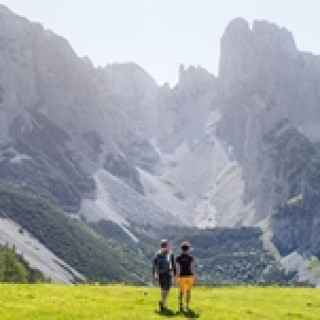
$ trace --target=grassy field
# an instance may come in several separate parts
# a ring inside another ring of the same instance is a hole
[[[215,288],[195,288],[193,294],[192,313],[182,314],[177,313],[177,289],[172,290],[169,301],[169,307],[171,311],[164,315],[158,313],[157,308],[159,292],[157,288],[134,287],[115,285],[117,286],[93,286],[85,285],[77,286],[55,285],[12,285],[2,284],[0,288],[0,320],[37,320],[41,319],[68,320],[76,320],[80,319],[97,320],[110,319],[114,320],[123,319],[137,320],[142,319],[161,319],[165,318],[180,319],[224,319],[228,320],[263,319],[320,319],[320,291],[315,289],[296,288],[284,288],[270,287],[266,288],[250,287]]]

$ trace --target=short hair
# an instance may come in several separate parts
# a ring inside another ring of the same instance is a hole
[[[163,248],[167,247],[168,245],[168,240],[164,239],[162,239],[160,243],[160,247]]]
[[[181,249],[185,251],[189,250],[190,249],[190,245],[187,241],[183,241],[181,244]]]

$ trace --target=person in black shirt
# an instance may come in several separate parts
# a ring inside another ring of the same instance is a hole
[[[179,311],[182,312],[183,310],[183,297],[186,292],[186,306],[188,311],[191,299],[191,290],[195,282],[195,264],[194,259],[189,253],[190,248],[190,244],[186,241],[181,244],[181,248],[182,252],[176,259],[177,273],[179,289]]]
[[[153,263],[153,275],[154,279],[159,281],[159,284],[161,288],[161,299],[159,302],[159,307],[161,312],[165,310],[166,306],[166,302],[172,283],[172,276],[176,274],[176,269],[174,256],[170,249],[169,244],[166,239],[161,240],[160,249],[156,254]]]

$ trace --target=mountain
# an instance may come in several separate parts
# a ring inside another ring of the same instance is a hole
[[[0,186],[0,193],[1,217],[7,225],[14,220],[20,228],[13,224],[8,233],[9,237],[3,240],[13,241],[16,248],[23,253],[24,257],[45,274],[49,274],[52,280],[60,282],[78,282],[99,280],[105,282],[123,281],[127,282],[144,283],[146,272],[143,260],[134,255],[129,259],[123,259],[126,255],[123,248],[94,233],[92,229],[79,221],[68,216],[40,197],[2,182]],[[2,235],[0,232],[0,240]]]
[[[318,196],[316,184],[311,182],[317,175],[318,144],[320,131],[319,122],[320,88],[319,57],[308,53],[298,51],[291,33],[284,29],[264,21],[255,21],[251,26],[242,19],[234,19],[227,28],[221,42],[221,57],[219,75],[221,80],[222,104],[222,119],[219,124],[218,133],[232,147],[233,153],[243,170],[244,184],[243,201],[252,204],[254,213],[248,223],[261,225],[279,250],[284,265],[289,268],[295,268],[304,277],[309,266],[308,260],[313,256],[319,258],[319,253],[315,249],[318,237],[316,200]],[[309,215],[304,212],[303,206],[308,207]],[[294,205],[296,200],[302,207]]]
[[[0,226],[0,231],[7,235],[8,225],[27,229],[35,239],[40,241],[52,261],[56,260],[55,256],[74,271],[63,276],[64,281],[72,281],[79,276],[106,281],[119,280],[109,267],[101,251],[112,252],[113,259],[123,266],[123,280],[142,279],[143,275],[132,275],[131,266],[122,262],[131,246],[142,251],[141,268],[145,270],[147,262],[143,242],[145,231],[176,226],[209,228],[224,227],[230,228],[246,226],[262,228],[264,244],[288,270],[296,269],[304,282],[310,258],[319,256],[318,245],[317,174],[320,108],[320,57],[299,51],[290,32],[266,21],[255,21],[251,26],[240,17],[231,21],[222,37],[219,73],[215,76],[199,66],[180,67],[178,84],[174,87],[159,86],[150,75],[135,63],[113,64],[95,69],[88,58],[79,58],[65,39],[42,27],[14,14],[4,6],[0,6],[0,177],[4,186],[1,192],[7,200],[6,185],[12,186],[11,201],[16,197],[27,205],[33,197],[40,200],[30,210],[44,215],[37,230],[22,206],[13,210],[12,205],[0,207],[6,220]],[[64,224],[76,232],[76,238],[53,242],[54,234],[46,227],[51,217],[45,212],[59,212],[54,226],[58,230]],[[76,247],[77,241],[87,236],[97,264],[87,265],[80,248],[74,258],[69,255]],[[44,268],[40,255],[32,260]],[[291,206],[293,199],[298,199],[297,205]],[[288,259],[294,255],[300,259]]]
[[[35,283],[44,282],[47,280],[43,276],[41,272],[38,270],[30,267],[29,263],[20,255],[16,253],[16,251],[6,246],[0,245],[0,280],[3,284],[3,282],[14,283]]]
[[[219,75],[222,81],[222,89],[225,95],[223,110],[223,118],[219,125],[219,133],[233,146],[233,150],[244,171],[245,179],[245,190],[244,197],[245,201],[254,200],[255,213],[254,222],[268,216],[279,202],[297,195],[301,192],[301,186],[288,186],[285,177],[279,176],[285,172],[276,168],[283,159],[275,156],[273,160],[268,153],[272,143],[269,138],[275,135],[281,136],[286,130],[295,129],[308,139],[315,142],[319,140],[320,129],[317,124],[320,116],[319,101],[319,65],[320,59],[316,56],[300,52],[296,48],[292,35],[286,30],[269,23],[261,21],[256,21],[250,30],[248,23],[241,19],[237,19],[228,26],[222,41],[222,49]]]

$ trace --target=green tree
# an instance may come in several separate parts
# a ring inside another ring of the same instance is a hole
[[[0,249],[0,282],[21,283],[27,283],[27,277],[28,273],[26,269],[23,265],[19,260],[17,255],[16,255],[15,251],[7,246],[2,246]]]

